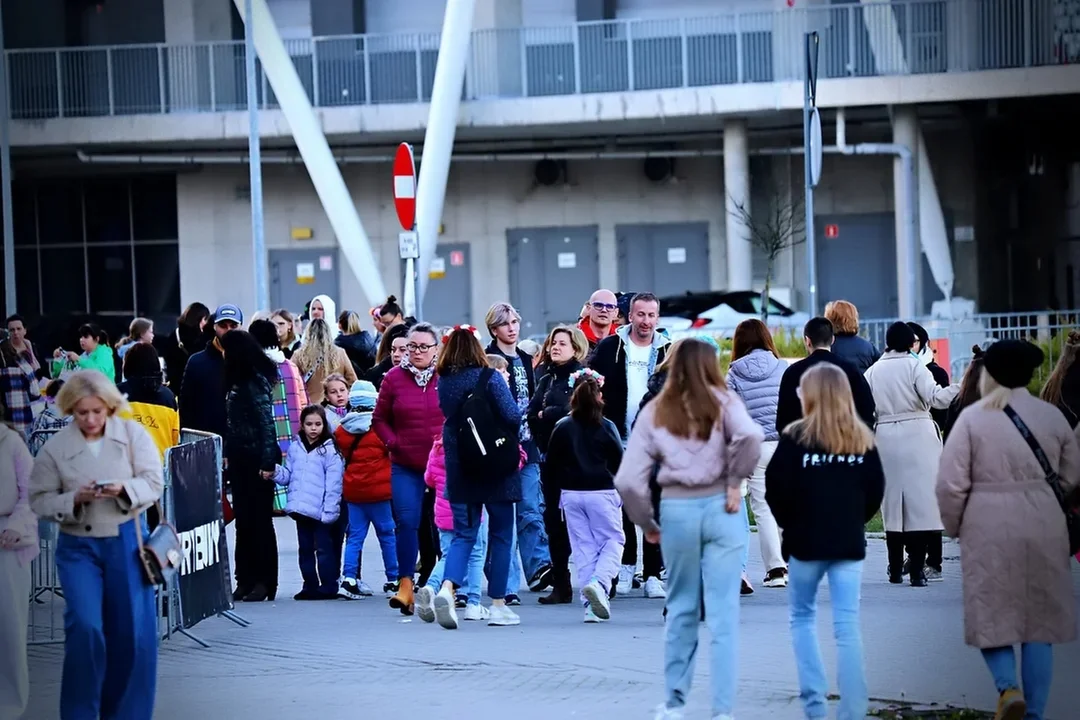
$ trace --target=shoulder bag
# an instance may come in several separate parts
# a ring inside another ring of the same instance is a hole
[[[1069,507],[1066,496],[1060,482],[1060,477],[1050,464],[1047,457],[1033,434],[1014,409],[1007,405],[1002,409],[1019,431],[1035,455],[1044,473],[1045,477],[1065,515],[1066,524],[1069,538],[1070,556],[1080,552],[1080,516]]]
[[[158,517],[158,524],[151,529],[150,536],[144,542],[140,519],[146,517],[149,528],[148,512],[144,510],[135,520],[135,529],[138,546],[137,556],[143,569],[144,578],[150,585],[162,586],[177,573],[182,559],[180,538],[176,529],[166,521],[164,511],[159,501],[150,506],[155,509]],[[134,440],[131,434],[130,426],[126,426],[129,444],[128,458],[134,473]]]

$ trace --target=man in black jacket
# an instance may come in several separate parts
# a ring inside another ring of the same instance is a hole
[[[874,427],[876,409],[871,390],[866,380],[853,365],[831,353],[834,335],[830,321],[823,317],[814,317],[804,326],[804,339],[809,357],[792,364],[785,372],[780,385],[776,421],[777,432],[782,433],[787,426],[802,418],[802,406],[797,391],[802,376],[811,367],[824,362],[833,364],[842,369],[848,377],[858,415],[870,427]]]
[[[614,423],[625,446],[642,400],[648,391],[648,384],[656,369],[666,358],[671,342],[658,331],[659,301],[653,294],[639,293],[632,298],[627,308],[629,324],[619,327],[615,334],[601,340],[589,361],[589,366],[605,377],[602,391],[605,403],[603,415]],[[645,541],[643,549],[643,577],[646,597],[663,599],[667,595],[660,578],[662,559],[659,545]],[[622,567],[617,583],[621,593],[629,592],[633,586],[638,552],[636,528],[624,513],[623,521],[626,538]]]
[[[219,307],[212,317],[215,338],[201,351],[194,354],[188,359],[178,396],[179,411],[182,427],[225,436],[226,427],[226,390],[224,383],[224,361],[219,340],[226,334],[242,326],[243,316],[239,308],[231,303]]]

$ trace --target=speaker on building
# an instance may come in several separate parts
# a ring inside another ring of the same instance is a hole
[[[534,169],[534,179],[537,185],[550,187],[565,181],[566,175],[566,162],[549,159],[542,159],[535,164]]]
[[[644,160],[643,167],[643,171],[646,177],[651,181],[655,183],[665,182],[674,176],[675,166],[674,158],[666,157],[648,157]]]

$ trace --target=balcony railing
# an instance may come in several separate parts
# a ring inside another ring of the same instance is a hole
[[[820,78],[838,78],[957,72],[1080,63],[1080,33],[1063,0],[906,0],[675,19],[598,22],[561,27],[478,30],[473,33],[463,97],[467,100],[535,97],[775,82],[802,78],[802,34],[815,29],[821,35]],[[243,42],[224,42],[183,45],[132,45],[8,51],[12,118],[19,119],[230,111],[247,107]],[[430,99],[440,40],[439,33],[319,37],[286,43],[312,104],[320,107],[426,102]],[[258,99],[263,108],[276,108],[276,99],[259,67]]]

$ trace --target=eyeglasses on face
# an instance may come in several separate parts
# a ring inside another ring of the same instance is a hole
[[[409,343],[404,347],[410,352],[426,352],[436,347],[436,344],[427,344]]]
[[[591,305],[593,308],[599,311],[612,311],[617,310],[618,306],[614,304],[598,302],[592,302]]]

